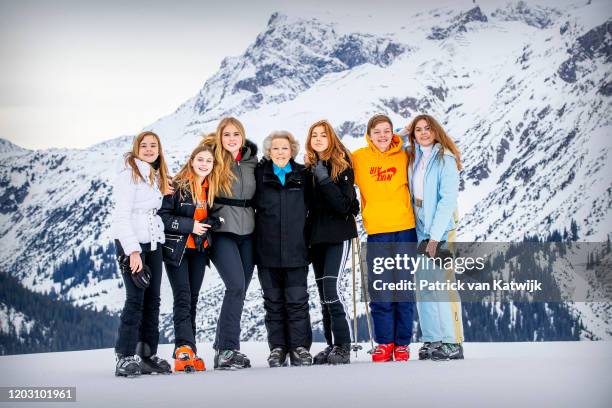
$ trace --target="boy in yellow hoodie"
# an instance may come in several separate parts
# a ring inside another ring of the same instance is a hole
[[[368,235],[367,242],[417,242],[414,214],[412,207],[407,175],[407,154],[402,145],[402,139],[393,133],[393,126],[390,118],[385,115],[376,115],[369,120],[365,137],[368,145],[353,152],[353,161],[355,181],[360,191],[362,216],[364,227]],[[372,360],[376,362],[393,361],[407,361],[409,357],[409,347],[413,330],[413,302],[386,302],[372,301],[370,305],[374,326],[374,337],[378,344],[372,355]]]

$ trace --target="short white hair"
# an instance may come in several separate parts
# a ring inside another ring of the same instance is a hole
[[[264,139],[263,144],[264,156],[268,159],[270,159],[271,144],[274,139],[284,139],[288,141],[290,145],[291,151],[291,155],[292,159],[296,158],[300,148],[299,142],[295,138],[290,132],[282,130],[278,131],[274,131],[268,136]]]

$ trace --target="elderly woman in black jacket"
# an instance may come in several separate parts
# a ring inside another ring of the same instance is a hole
[[[307,286],[308,263],[308,250],[305,233],[308,206],[304,166],[294,161],[299,149],[299,144],[289,132],[277,131],[268,136],[264,141],[264,158],[255,169],[256,183],[255,207],[256,211],[256,261],[258,268],[258,275],[264,295],[265,321],[271,351],[268,361],[270,367],[287,366],[287,354],[292,366],[312,365],[312,357],[309,352],[312,341],[312,332],[310,322]]]

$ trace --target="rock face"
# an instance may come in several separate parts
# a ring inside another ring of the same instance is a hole
[[[568,52],[570,55],[568,59],[561,64],[558,70],[559,77],[565,81],[571,83],[575,83],[580,76],[593,71],[595,69],[593,65],[596,59],[600,59],[607,64],[612,63],[612,18],[605,23],[594,28],[578,38]],[[610,82],[607,82],[599,91],[605,95],[610,95]]]
[[[466,12],[460,14],[451,21],[451,24],[445,27],[433,27],[431,33],[428,37],[428,39],[437,40],[443,40],[454,34],[462,32],[467,32],[467,28],[466,25],[473,22],[482,22],[486,23],[488,20],[479,7],[476,7]]]
[[[515,3],[509,3],[506,8],[494,11],[491,15],[493,17],[505,21],[520,21],[530,26],[541,29],[545,29],[554,25],[556,20],[561,14],[560,12],[554,9],[535,5],[531,6],[522,0]],[[567,28],[567,26],[561,28],[561,34],[563,34]]]
[[[242,56],[235,58],[227,58],[222,62],[220,71],[208,81],[196,99],[193,109],[199,114],[209,117],[231,115],[235,115],[257,108],[266,103],[281,103],[291,99],[309,88],[323,76],[332,73],[342,72],[367,63],[382,67],[388,66],[400,55],[408,50],[407,46],[384,37],[358,33],[339,35],[332,24],[323,23],[315,19],[295,19],[275,12],[270,19],[266,31],[260,34],[255,41]],[[226,103],[228,98],[235,97],[236,103]]]

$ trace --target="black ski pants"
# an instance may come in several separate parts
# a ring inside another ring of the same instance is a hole
[[[207,259],[206,254],[193,249],[186,249],[182,259],[180,265],[176,267],[166,264],[166,270],[173,294],[173,319],[175,335],[175,350],[181,346],[188,345],[196,352],[196,312],[200,289],[203,281]]]
[[[350,323],[347,317],[347,306],[340,292],[340,284],[346,271],[346,263],[349,258],[350,250],[350,240],[339,243],[326,243],[316,244],[311,247],[311,255],[314,272],[321,303],[323,328],[325,338],[328,345],[339,345],[351,343]]]
[[[312,332],[309,311],[307,284],[308,267],[286,268],[269,268],[258,265],[258,275],[263,293],[265,314],[265,321],[270,349],[281,347],[288,350],[301,346],[310,349],[312,342]]]
[[[224,232],[214,234],[211,259],[225,285],[225,292],[217,325],[216,336],[213,346],[215,350],[240,350],[240,323],[246,292],[252,278],[254,266],[254,248],[252,235],[240,235]]]
[[[135,355],[136,346],[139,341],[147,343],[150,347],[152,354],[156,354],[159,341],[159,324],[160,290],[162,275],[162,258],[161,245],[157,246],[156,250],[151,251],[150,244],[141,244],[141,257],[143,265],[145,264],[151,269],[151,278],[149,286],[145,289],[138,288],[134,283],[130,275],[121,273],[126,291],[126,300],[121,314],[115,350],[118,354],[127,355]],[[118,256],[124,254],[123,250],[117,239],[115,243]]]

